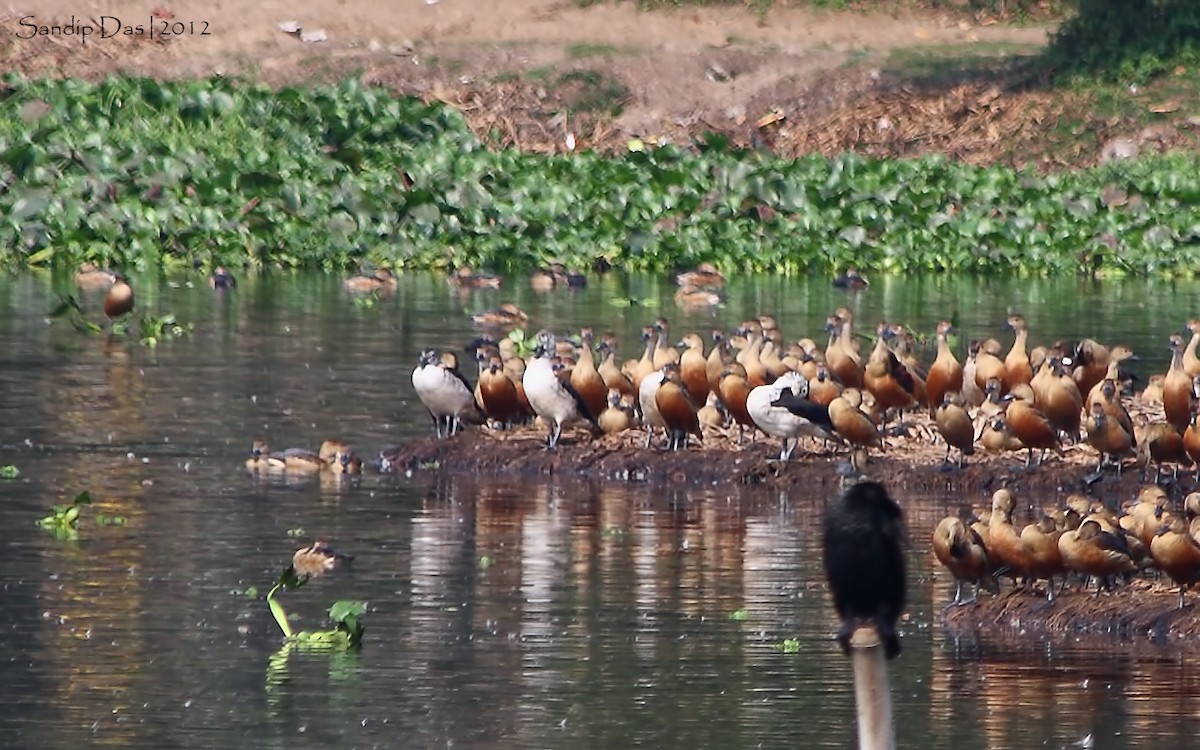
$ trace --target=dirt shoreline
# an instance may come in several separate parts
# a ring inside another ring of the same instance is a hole
[[[725,435],[706,436],[706,444],[670,454],[658,448],[644,449],[645,433],[640,430],[589,440],[585,432],[568,433],[556,452],[545,449],[545,431],[529,428],[503,433],[485,429],[469,430],[445,440],[422,436],[381,452],[384,472],[396,473],[438,471],[452,474],[462,472],[512,478],[544,479],[550,477],[677,487],[700,487],[734,483],[784,488],[800,485],[824,489],[841,487],[847,476],[857,476],[850,467],[845,449],[832,453],[809,453],[800,448],[787,464],[777,461],[779,441],[748,441],[742,448]],[[1043,466],[1026,468],[1023,453],[997,456],[975,455],[963,469],[947,469],[941,460],[945,448],[900,445],[872,455],[864,474],[907,492],[988,492],[1005,486],[1018,493],[1098,492],[1133,495],[1143,483],[1140,470],[1130,466],[1119,477],[1109,469],[1096,480],[1094,458],[1079,452],[1049,458]],[[1179,483],[1190,483],[1190,476],[1180,475]]]
[[[947,609],[942,615],[947,632],[951,635],[1000,642],[1008,640],[1060,636],[1079,642],[1117,643],[1200,648],[1200,612],[1195,604],[1200,594],[1191,593],[1186,597],[1187,607],[1178,609],[1178,588],[1164,578],[1162,582],[1138,579],[1113,591],[1097,595],[1094,590],[1084,593],[1069,590],[1057,596],[1054,602],[1048,602],[1044,595],[1008,590],[997,596],[982,595],[976,603]]]

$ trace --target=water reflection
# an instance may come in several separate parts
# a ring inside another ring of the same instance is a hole
[[[821,578],[818,542],[823,496],[740,487],[648,489],[642,486],[514,482],[422,472],[415,477],[252,478],[241,471],[251,440],[313,448],[328,436],[349,440],[362,456],[429,428],[406,383],[419,349],[464,343],[473,333],[466,314],[511,298],[530,313],[532,326],[613,328],[628,344],[644,318],[666,310],[676,331],[713,326],[714,315],[672,309],[673,287],[661,280],[606,278],[581,292],[537,296],[521,283],[501,292],[453,293],[437,276],[405,277],[393,295],[356,301],[332,277],[246,277],[232,294],[135,278],[144,310],[195,323],[195,335],[149,348],[45,323],[54,281],[37,277],[0,278],[0,465],[18,465],[20,479],[0,481],[4,538],[0,618],[0,745],[15,747],[313,746],[600,747],[848,747],[854,744],[849,666],[830,640],[836,627]],[[904,625],[904,656],[892,667],[902,747],[1069,747],[1091,732],[1098,748],[1186,747],[1197,731],[1200,676],[1186,656],[1118,645],[1100,650],[1072,643],[950,641],[934,610],[953,595],[925,545],[940,517],[984,497],[902,497],[912,536],[910,618]],[[815,330],[832,307],[849,302],[862,319],[895,318],[927,330],[953,312],[968,336],[996,332],[1010,308],[1027,316],[1036,341],[1085,334],[1125,340],[1141,351],[1145,373],[1165,365],[1164,323],[1200,302],[1197,285],[931,279],[876,282],[869,294],[848,298],[818,281],[734,280],[720,324],[770,310],[789,333]],[[369,601],[362,653],[333,655],[285,648],[261,598],[295,549],[317,537],[357,556],[353,568],[286,595],[295,628],[319,629],[329,602],[341,598]],[[94,497],[75,542],[56,541],[36,528],[37,519],[86,488]],[[618,309],[608,303],[615,296],[657,300],[656,310]],[[96,513],[126,518],[125,526],[96,526]]]

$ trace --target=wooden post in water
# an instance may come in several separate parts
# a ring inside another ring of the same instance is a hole
[[[894,731],[891,700],[883,642],[875,628],[870,626],[856,628],[850,640],[850,649],[854,676],[859,750],[895,750]]]

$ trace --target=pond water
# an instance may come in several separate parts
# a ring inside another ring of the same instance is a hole
[[[216,295],[198,278],[134,277],[140,312],[172,313],[196,332],[156,347],[81,332],[45,317],[69,279],[0,277],[0,463],[20,469],[17,479],[0,479],[0,745],[7,747],[530,747],[853,747],[853,693],[848,663],[831,641],[835,625],[821,573],[818,528],[826,497],[740,487],[647,489],[638,485],[534,484],[424,472],[412,478],[366,474],[357,482],[274,483],[250,479],[242,469],[251,441],[260,436],[279,448],[342,436],[365,455],[431,428],[408,382],[420,348],[459,346],[473,334],[466,313],[513,299],[531,313],[531,327],[614,329],[636,357],[634,332],[657,314],[669,315],[675,332],[731,325],[750,314],[773,312],[788,336],[819,335],[825,314],[849,301],[864,322],[883,316],[928,331],[938,319],[955,315],[966,337],[998,335],[1007,312],[1025,314],[1035,343],[1080,334],[1130,344],[1143,355],[1144,375],[1166,367],[1165,337],[1200,307],[1200,284],[878,279],[866,294],[849,298],[819,281],[759,279],[731,285],[727,306],[713,314],[674,310],[670,283],[649,278],[596,280],[585,292],[535,295],[524,285],[460,296],[434,276],[404,277],[392,296],[356,302],[331,275],[246,277],[231,294]],[[949,639],[936,615],[953,592],[927,550],[928,532],[942,515],[979,498],[899,494],[913,537],[903,655],[891,667],[901,747],[1067,748],[1092,735],[1095,748],[1188,747],[1200,730],[1200,673],[1190,656],[1163,649],[1089,648],[1063,642],[975,643]],[[262,599],[294,550],[318,537],[357,557],[352,568],[281,596],[299,628],[316,629],[334,599],[367,600],[365,645],[359,653],[329,655],[281,649],[281,636]],[[85,489],[93,495],[76,541],[56,540],[35,525],[48,509]],[[618,307],[614,298],[653,300],[658,307]],[[96,526],[96,514],[124,517],[125,525]],[[99,322],[97,297],[82,295],[90,319]]]

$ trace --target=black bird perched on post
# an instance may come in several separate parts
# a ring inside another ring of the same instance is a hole
[[[901,509],[881,484],[874,482],[859,482],[848,489],[841,498],[828,508],[824,522],[823,559],[836,611],[842,622],[837,639],[843,650],[848,654],[850,637],[858,626],[868,624],[876,627],[889,659],[896,658],[901,649],[895,625],[905,605],[906,595],[905,564],[903,554],[904,533]]]

